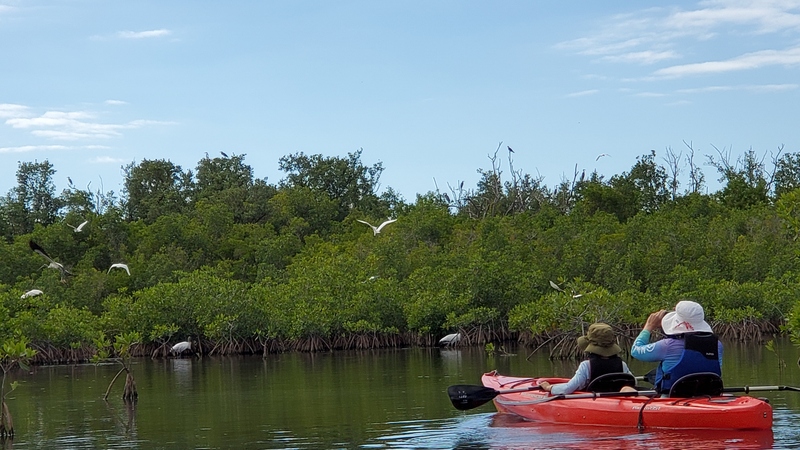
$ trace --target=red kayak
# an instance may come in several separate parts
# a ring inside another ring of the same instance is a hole
[[[767,401],[745,395],[737,396],[723,394],[715,397],[679,398],[667,398],[639,395],[635,393],[608,393],[596,394],[581,392],[559,397],[537,389],[538,382],[563,383],[570,380],[563,378],[525,378],[502,376],[493,371],[482,376],[482,386],[500,392],[493,399],[498,412],[513,414],[532,421],[578,425],[672,429],[766,430],[772,428],[773,412]]]

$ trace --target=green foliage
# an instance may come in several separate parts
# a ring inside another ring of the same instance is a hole
[[[774,196],[769,193],[771,174],[752,151],[733,164],[724,152],[710,161],[727,183],[723,191],[706,196],[696,187],[683,196],[653,152],[639,157],[630,171],[610,177],[581,173],[551,189],[540,180],[513,168],[511,157],[505,174],[495,154],[476,187],[450,186],[450,191],[419,194],[413,204],[405,204],[392,189],[377,193],[382,164],[363,165],[360,150],[342,158],[298,153],[279,160],[287,177],[275,186],[255,178],[243,155],[202,158],[195,175],[164,159],[127,165],[123,200],[115,201],[115,195],[68,187],[56,198],[49,162],[20,165],[19,185],[0,201],[0,293],[0,339],[26,335],[37,346],[71,349],[95,348],[114,356],[114,343],[136,332],[142,345],[163,349],[175,337],[195,336],[201,341],[224,345],[255,339],[262,343],[310,339],[331,342],[349,335],[387,335],[410,342],[450,330],[509,329],[534,335],[578,331],[593,320],[639,327],[650,312],[689,297],[701,302],[713,323],[733,330],[745,323],[800,336],[796,307],[800,293],[800,220],[796,154],[786,155],[776,164]],[[27,246],[32,238],[75,274],[65,281]],[[398,220],[377,235],[355,220],[382,221],[389,216]],[[107,269],[117,261],[128,264],[132,275]],[[89,223],[80,233],[71,228],[85,220]],[[33,287],[45,294],[22,298]],[[704,179],[693,171],[694,183]],[[553,280],[562,292],[549,287]]]
[[[23,370],[27,370],[27,364],[30,359],[36,355],[37,351],[29,347],[27,339],[22,337],[16,339],[6,340],[0,346],[0,368],[3,372],[3,382],[5,379],[5,374],[16,365],[19,365]],[[5,394],[2,394],[2,400],[5,400]]]
[[[384,216],[386,211],[384,206],[376,194],[383,167],[380,162],[368,167],[361,162],[361,149],[348,154],[346,158],[334,157],[325,157],[321,155],[305,155],[303,152],[282,157],[279,162],[280,169],[288,174],[284,182],[285,186],[297,188],[305,188],[311,191],[323,194],[336,204],[337,214],[334,220],[341,221],[348,215],[351,209],[356,208],[367,213]]]
[[[124,167],[125,176],[124,189],[127,199],[125,206],[127,217],[131,220],[143,220],[147,223],[152,223],[162,215],[184,211],[192,186],[191,172],[183,172],[180,167],[167,160],[144,160],[138,164],[132,163]]]
[[[2,380],[0,383],[0,438],[14,437],[13,423],[10,413],[6,404],[6,399],[9,393],[14,391],[18,386],[17,382],[11,383],[10,390],[6,391],[6,380],[7,374],[13,367],[18,366],[24,370],[28,370],[28,361],[38,352],[28,347],[28,340],[23,337],[14,338],[3,341],[0,347],[0,370],[2,370]]]

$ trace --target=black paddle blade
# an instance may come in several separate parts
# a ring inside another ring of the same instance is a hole
[[[500,393],[491,388],[473,385],[453,385],[448,388],[448,394],[453,405],[456,409],[463,410],[468,410],[482,405],[495,398]]]

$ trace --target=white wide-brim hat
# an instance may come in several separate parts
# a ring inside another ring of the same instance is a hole
[[[701,305],[693,301],[684,300],[677,303],[675,310],[668,313],[662,318],[661,325],[664,333],[670,335],[699,332],[712,332],[711,326],[704,320],[704,312]]]

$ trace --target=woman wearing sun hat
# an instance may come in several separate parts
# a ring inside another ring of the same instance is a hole
[[[650,314],[642,330],[635,340],[631,349],[631,356],[639,360],[649,362],[659,362],[654,383],[656,390],[667,394],[675,381],[688,374],[704,372],[710,372],[721,376],[722,352],[722,345],[714,334],[711,327],[704,319],[704,312],[702,306],[694,301],[682,300],[675,307],[674,311],[661,310]],[[650,344],[651,333],[660,325],[666,338]]]
[[[588,354],[588,359],[581,362],[574,375],[567,383],[552,384],[543,380],[539,385],[544,390],[556,395],[569,394],[586,388],[592,380],[602,375],[612,373],[631,373],[627,365],[619,356],[621,349],[616,343],[616,336],[611,326],[598,322],[589,326],[587,334],[577,339],[577,345],[582,351]]]

